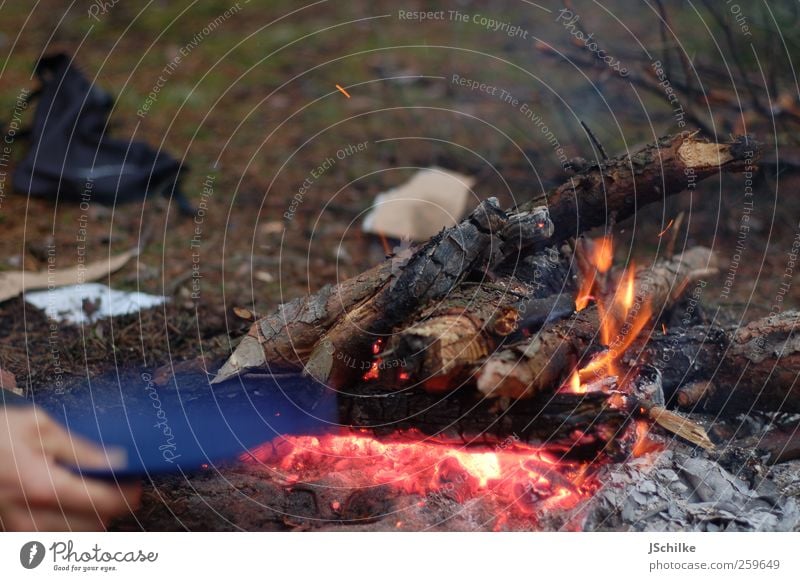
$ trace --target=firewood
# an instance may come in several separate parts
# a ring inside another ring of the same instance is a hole
[[[661,371],[650,365],[645,364],[637,366],[631,370],[632,377],[626,381],[620,393],[627,407],[633,408],[634,413],[645,416],[665,430],[707,450],[714,450],[714,445],[704,428],[697,423],[666,408],[663,390],[663,381]]]
[[[547,277],[569,280],[569,265],[566,259],[560,263],[550,262],[541,268],[535,278],[539,284],[528,284],[509,278],[487,283],[460,286],[444,300],[422,313],[418,321],[394,334],[380,357],[402,362],[402,367],[381,365],[381,379],[387,383],[395,382],[398,371],[414,382],[424,382],[428,389],[443,390],[457,386],[464,371],[471,370],[505,341],[517,339],[549,322],[570,316],[574,311],[574,297],[571,284],[561,283],[563,293],[551,294],[551,285],[540,283]]]
[[[661,406],[638,402],[648,417],[664,429],[694,444],[707,450],[713,450],[715,447],[704,428],[695,422]]]
[[[675,395],[676,397],[677,405],[683,408],[690,408],[711,394],[715,388],[712,381],[705,380],[690,382],[678,388]]]
[[[500,209],[493,198],[479,206],[467,220],[435,237],[412,256],[392,283],[384,286],[375,296],[359,305],[333,326],[315,347],[305,365],[305,371],[320,381],[340,386],[357,376],[358,368],[371,360],[370,348],[376,337],[387,334],[397,325],[416,313],[418,309],[431,301],[436,301],[448,295],[466,275],[514,255],[524,247],[518,232],[525,231],[524,239],[530,241],[548,239],[552,233],[552,226],[543,207],[509,216]]]
[[[493,269],[498,274],[525,279],[525,271],[541,249],[604,223],[611,213],[620,221],[640,207],[672,195],[721,170],[738,171],[756,162],[760,147],[751,138],[738,138],[727,144],[708,143],[689,133],[666,137],[636,153],[612,159],[582,171],[557,188],[510,212],[503,212],[493,203],[485,202],[464,222],[442,233],[407,256],[390,258],[387,262],[362,275],[281,306],[277,312],[257,321],[213,380],[216,384],[248,370],[276,364],[303,366],[314,376],[337,385],[354,379],[355,372],[371,359],[370,347],[377,337],[384,336],[399,324],[412,320],[425,304],[448,295],[472,270]]]
[[[299,366],[307,359],[313,348],[328,329],[349,311],[372,296],[392,278],[395,264],[391,261],[387,261],[355,277],[348,279],[337,285],[326,285],[315,294],[305,297],[300,297],[281,305],[276,312],[256,321],[211,382],[218,383],[252,369],[267,368],[271,365],[282,366]],[[409,259],[410,251],[404,256],[396,256],[394,260],[401,261]]]

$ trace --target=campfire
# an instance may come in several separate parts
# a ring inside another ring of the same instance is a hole
[[[562,446],[543,444],[535,446],[521,442],[515,432],[493,446],[445,442],[412,429],[378,438],[362,427],[357,433],[279,438],[242,457],[243,461],[265,467],[288,486],[318,482],[330,473],[345,475],[344,491],[385,485],[423,498],[423,503],[446,496],[463,504],[478,497],[488,497],[500,508],[496,514],[529,519],[550,511],[572,509],[599,487],[595,475],[602,464],[609,461],[608,454],[574,454],[581,438]],[[576,250],[576,261],[579,265],[579,288],[575,300],[575,312],[594,306],[599,314],[600,342],[609,347],[589,359],[587,365],[574,369],[556,394],[583,395],[591,392],[608,396],[608,405],[626,414],[654,416],[654,405],[675,422],[675,417],[664,409],[663,393],[646,393],[648,409],[631,410],[636,405],[626,401],[621,357],[651,323],[653,297],[637,290],[637,272],[632,266],[617,273],[612,273],[613,241],[609,235],[594,241],[582,239]],[[360,379],[363,383],[406,385],[413,375],[406,368],[408,359],[394,360],[382,337],[372,344],[373,360]],[[434,326],[438,340],[450,333],[463,350],[453,356],[463,362],[471,358],[476,366],[488,353],[473,347],[478,326],[459,327],[464,314],[450,314],[445,324],[427,319],[415,332]],[[649,438],[649,423],[642,419],[609,427],[602,440],[623,442],[635,457],[661,449],[661,445]],[[439,392],[447,388],[446,382],[427,380],[427,391]],[[711,445],[701,428],[695,436],[701,445]],[[393,337],[389,342],[399,349],[402,342]],[[499,517],[494,528],[500,528],[507,519]],[[341,501],[333,500],[334,511],[343,506]],[[677,418],[678,429],[690,422]],[[507,322],[510,332],[518,326]]]
[[[566,513],[560,527],[585,528],[588,508],[617,466],[659,465],[649,452],[662,451],[671,458],[696,450],[716,451],[699,410],[725,417],[743,410],[800,411],[788,374],[800,364],[794,332],[798,314],[786,311],[732,331],[685,308],[688,294],[720,269],[713,251],[699,246],[676,253],[673,248],[683,217],[672,219],[658,236],[659,258],[646,265],[614,260],[614,224],[634,214],[642,205],[659,202],[718,172],[751,171],[760,146],[749,136],[712,144],[689,132],[663,138],[642,150],[584,168],[560,186],[523,205],[503,211],[494,199],[485,200],[462,222],[437,234],[428,243],[402,251],[361,275],[286,304],[255,323],[217,375],[215,382],[278,366],[293,366],[337,391],[341,429],[322,436],[282,436],[243,457],[247,464],[288,489],[311,486],[323,491],[331,518],[370,519],[352,507],[401,494],[416,499],[403,510],[378,512],[401,529],[408,513],[447,499],[462,506],[479,502],[491,527],[501,529],[508,518],[536,520]],[[584,235],[593,228],[602,228],[600,235]]]

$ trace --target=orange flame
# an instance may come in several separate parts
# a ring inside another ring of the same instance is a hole
[[[646,326],[652,315],[651,306],[645,295],[637,295],[635,266],[631,264],[622,275],[619,283],[612,293],[602,291],[607,289],[598,288],[598,277],[594,275],[583,281],[576,302],[576,310],[588,304],[588,297],[596,298],[600,321],[600,338],[602,343],[608,347],[607,351],[596,357],[580,370],[579,375],[581,381],[620,374],[616,364],[623,353],[629,348]],[[608,235],[591,245],[587,245],[590,250],[586,258],[595,268],[597,273],[606,273],[610,267],[613,254],[613,243]]]
[[[613,239],[609,236],[603,236],[592,243],[586,245],[586,254],[585,258],[589,264],[593,265],[595,270],[591,275],[582,277],[579,290],[576,299],[576,311],[580,311],[586,308],[591,300],[594,299],[593,293],[596,289],[598,274],[605,274],[611,268],[613,260]]]
[[[632,450],[632,453],[634,457],[638,458],[650,453],[659,451],[663,448],[656,442],[652,441],[649,437],[650,428],[647,422],[642,420],[636,421],[636,440]]]
[[[573,371],[567,383],[563,388],[562,391],[567,393],[580,394],[586,393],[587,390],[585,385],[582,385],[580,375],[577,370]]]
[[[630,310],[633,305],[634,299],[635,275],[633,266],[631,266],[626,273],[624,285],[624,294],[622,304],[626,313]]]

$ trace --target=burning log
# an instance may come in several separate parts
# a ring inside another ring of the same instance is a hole
[[[431,393],[421,389],[410,389],[402,392],[390,391],[377,383],[366,383],[359,386],[357,395],[339,392],[340,418],[353,428],[366,429],[377,436],[394,434],[409,430],[418,430],[436,442],[463,445],[496,445],[509,437],[527,444],[545,446],[552,451],[571,458],[593,459],[601,450],[615,457],[624,457],[628,452],[624,435],[631,416],[627,411],[612,407],[609,394],[598,392],[587,394],[558,394],[511,402],[504,406],[498,406],[498,400],[488,400],[466,389],[444,395]]]
[[[697,132],[683,132],[677,135],[664,137],[638,151],[599,163],[593,163],[561,185],[523,204],[520,209],[545,206],[549,209],[555,232],[548,244],[560,242],[580,234],[594,227],[607,225],[610,215],[619,221],[632,216],[636,210],[650,203],[659,202],[692,186],[698,181],[723,171],[742,171],[755,164],[760,155],[760,144],[748,136],[739,137],[726,144],[709,142],[697,136]]]
[[[730,415],[755,410],[800,413],[800,384],[797,380],[800,363],[800,312],[788,311],[752,322],[741,328],[727,329],[716,326],[702,326],[671,330],[665,334],[653,334],[644,345],[638,346],[629,356],[658,368],[662,372],[665,395],[676,399],[678,404],[686,408]]]
[[[479,206],[467,220],[435,237],[411,256],[398,275],[368,300],[358,305],[330,329],[315,347],[305,365],[305,371],[317,379],[338,386],[357,376],[360,368],[352,362],[363,364],[370,362],[370,348],[376,335],[384,335],[416,313],[419,308],[430,302],[439,300],[446,296],[470,273],[487,269],[493,264],[516,255],[526,247],[520,240],[526,240],[529,244],[549,238],[553,233],[547,210],[541,207],[509,216],[500,209],[493,198]]]
[[[590,348],[597,345],[597,338],[609,349],[581,370],[580,380],[595,379],[609,373],[609,369],[633,342],[650,319],[653,312],[658,313],[672,304],[692,279],[708,272],[715,264],[713,253],[708,249],[697,247],[671,259],[661,261],[651,268],[637,270],[629,281],[629,290],[618,292],[612,304],[606,308],[590,307],[579,312],[569,319],[546,328],[525,342],[507,347],[490,356],[477,373],[478,390],[489,397],[506,396],[516,398],[528,397],[563,384],[571,373],[592,354]]]
[[[397,383],[397,371],[407,379],[424,382],[427,389],[435,391],[453,389],[460,381],[464,371],[472,369],[504,342],[518,340],[525,334],[548,323],[570,316],[574,311],[574,300],[568,259],[557,260],[543,261],[529,279],[537,282],[530,284],[509,277],[490,283],[465,284],[458,288],[444,300],[423,312],[418,321],[392,336],[385,350],[380,353],[378,366],[379,376],[387,384]],[[402,362],[402,368],[383,364],[387,358]]]
[[[260,319],[252,325],[249,332],[241,341],[234,352],[220,370],[213,382],[217,383],[238,375],[250,369],[257,369],[274,365],[302,365],[324,333],[350,310],[376,294],[392,277],[393,264],[387,261],[355,277],[346,280],[336,286],[326,285],[314,295],[298,298],[281,305],[275,313]]]

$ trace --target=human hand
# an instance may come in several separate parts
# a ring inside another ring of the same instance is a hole
[[[58,530],[81,531],[102,530],[110,519],[130,512],[138,506],[141,491],[138,484],[115,484],[81,477],[66,466],[78,466],[82,468],[105,468],[116,463],[111,451],[106,451],[83,439],[71,434],[40,409],[32,406],[26,407],[7,406],[0,408],[0,531],[53,531]]]

